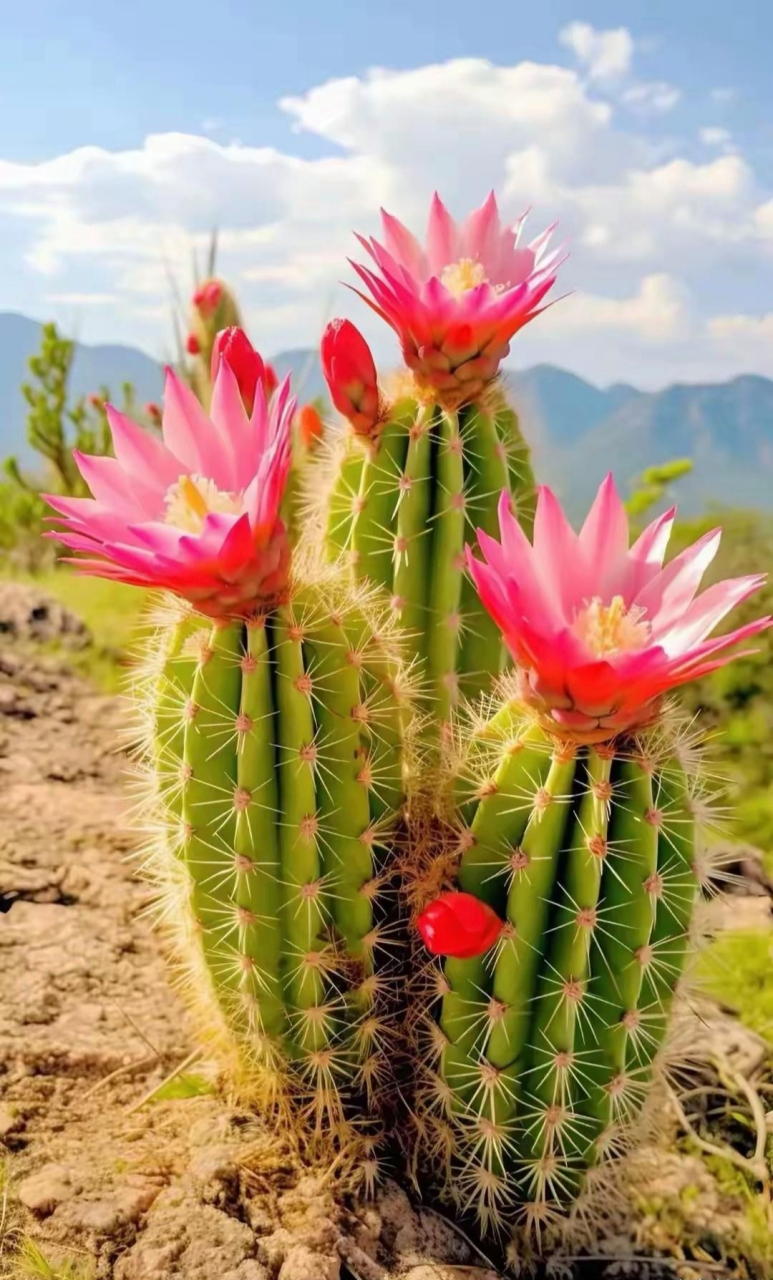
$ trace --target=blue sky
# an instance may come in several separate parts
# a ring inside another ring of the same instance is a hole
[[[648,385],[755,370],[773,375],[773,108],[768,54],[773,42],[771,6],[739,0],[731,7],[694,0],[520,6],[493,0],[477,19],[469,0],[422,6],[413,0],[264,4],[230,0],[216,4],[44,0],[17,6],[5,20],[0,58],[0,308],[56,317],[92,341],[124,339],[161,354],[169,340],[167,271],[186,289],[191,252],[203,248],[211,221],[222,230],[221,266],[240,291],[248,318],[267,350],[311,342],[331,305],[362,319],[360,306],[338,287],[352,245],[348,227],[374,231],[381,201],[420,230],[428,195],[437,185],[460,215],[495,186],[507,217],[533,204],[535,230],[558,214],[573,249],[565,280],[575,295],[518,340],[517,363],[551,359],[601,382],[624,377]],[[387,358],[388,337],[375,335]]]

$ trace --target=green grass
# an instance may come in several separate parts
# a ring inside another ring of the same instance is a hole
[[[741,1021],[773,1044],[773,930],[758,929],[729,930],[719,935],[698,961],[697,975],[706,993],[733,1010]]]
[[[31,576],[13,574],[14,580],[26,582],[55,597],[66,607],[83,620],[90,630],[94,643],[88,649],[78,650],[56,644],[49,647],[58,654],[66,657],[76,670],[92,679],[102,691],[112,693],[119,690],[126,663],[126,656],[148,600],[148,594],[133,587],[103,579],[78,576],[63,566]]]

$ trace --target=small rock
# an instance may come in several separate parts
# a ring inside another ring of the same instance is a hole
[[[34,1213],[44,1217],[51,1214],[59,1204],[72,1198],[77,1192],[78,1188],[71,1180],[70,1172],[61,1165],[49,1164],[24,1180],[19,1186],[18,1195],[20,1201]]]
[[[340,1259],[311,1251],[305,1246],[301,1245],[294,1248],[289,1252],[280,1270],[278,1280],[340,1280]]]
[[[80,619],[57,600],[33,586],[9,581],[0,583],[0,631],[14,639],[44,641],[59,640],[78,649],[90,645],[91,637],[87,627]]]
[[[122,1226],[131,1223],[136,1223],[153,1202],[158,1194],[158,1187],[133,1188],[127,1187],[99,1200],[93,1200],[77,1206],[77,1225],[101,1236],[111,1236]]]
[[[2,1104],[0,1107],[0,1140],[21,1127],[23,1123],[23,1119],[13,1107],[7,1104]]]

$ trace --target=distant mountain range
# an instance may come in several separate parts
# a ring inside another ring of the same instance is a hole
[[[508,390],[519,411],[526,436],[532,446],[538,475],[557,487],[575,517],[585,510],[602,475],[613,469],[624,492],[647,466],[684,456],[694,459],[694,473],[678,483],[680,509],[694,513],[713,505],[773,508],[773,380],[746,374],[725,383],[701,385],[676,384],[658,392],[644,392],[620,383],[603,390],[560,368],[545,364],[507,373]],[[25,405],[18,388],[27,375],[27,359],[39,347],[40,325],[17,314],[0,313],[0,458],[14,452],[29,460],[25,439]],[[161,399],[162,368],[144,353],[126,346],[79,344],[71,378],[76,396],[108,385],[117,395],[124,380],[133,384],[138,402]],[[317,354],[313,350],[296,349],[271,357],[277,373],[292,373],[294,386],[305,400],[326,394]]]

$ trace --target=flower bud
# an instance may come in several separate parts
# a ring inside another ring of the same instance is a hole
[[[370,435],[379,417],[379,397],[376,369],[371,352],[365,339],[352,323],[343,319],[334,319],[326,327],[321,344],[321,357],[324,375],[335,407],[348,419],[357,434]]]
[[[225,361],[235,376],[246,412],[250,416],[253,409],[258,381],[263,382],[266,398],[270,396],[268,384],[267,369],[259,353],[255,350],[242,329],[234,326],[219,332],[215,339],[212,354],[211,378],[214,385],[221,361]]]

